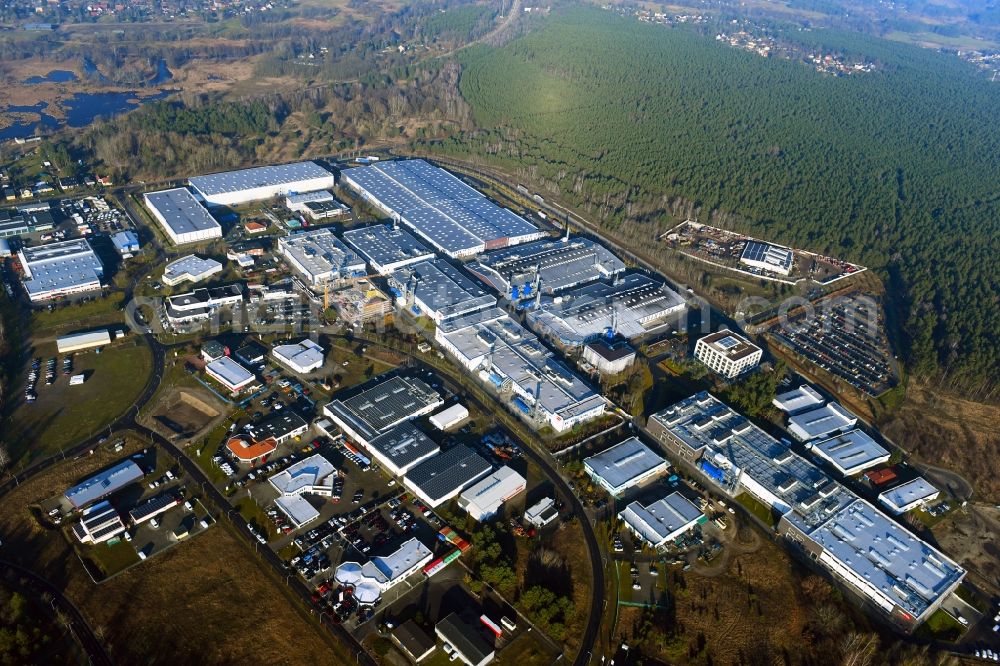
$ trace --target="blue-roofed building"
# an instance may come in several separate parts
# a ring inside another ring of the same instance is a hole
[[[102,499],[136,481],[140,480],[144,475],[142,470],[133,460],[126,460],[91,477],[67,490],[65,494],[66,499],[77,509],[81,509],[94,502]]]
[[[138,235],[132,230],[126,230],[114,234],[111,239],[116,249],[123,258],[128,258],[140,250],[140,245]]]

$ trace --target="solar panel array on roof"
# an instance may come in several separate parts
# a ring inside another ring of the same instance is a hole
[[[457,445],[419,464],[407,473],[405,479],[407,486],[435,505],[449,496],[454,495],[486,474],[491,470],[491,465],[481,456],[467,446]]]
[[[384,274],[408,264],[434,258],[433,252],[405,229],[388,224],[352,229],[343,233],[344,240],[358,251],[372,266],[377,272]]]
[[[475,254],[494,242],[500,246],[540,237],[541,233],[534,225],[512,212],[498,206],[448,172],[417,159],[383,162],[369,166],[347,170],[343,174],[344,181],[381,209],[399,218],[438,249],[454,257]]]
[[[420,379],[393,376],[349,398],[335,400],[324,408],[324,412],[332,418],[345,424],[357,433],[360,438],[367,442],[394,425],[435,408],[443,402],[439,394]]]

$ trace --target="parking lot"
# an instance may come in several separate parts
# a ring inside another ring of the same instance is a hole
[[[806,311],[789,319],[787,327],[779,323],[770,331],[780,343],[869,395],[877,396],[893,386],[895,380],[888,345],[882,329],[883,319],[874,300],[862,294],[857,293],[840,296],[824,302],[814,311]]]

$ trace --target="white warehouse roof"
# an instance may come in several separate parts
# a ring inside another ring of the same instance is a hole
[[[656,548],[690,529],[703,516],[697,507],[676,491],[669,495],[648,505],[635,501],[629,504],[619,515],[632,531]]]
[[[939,496],[940,491],[922,477],[918,477],[913,480],[881,493],[878,498],[880,502],[895,514],[904,513],[920,505],[933,500]]]
[[[474,518],[478,520],[496,513],[505,501],[523,492],[526,486],[526,479],[511,468],[504,466],[484,478],[462,492],[458,502],[460,507],[468,512]]]
[[[202,258],[190,253],[167,264],[164,269],[162,279],[165,284],[172,286],[184,281],[197,282],[222,271],[223,267],[221,263],[212,259]]]
[[[891,454],[860,429],[855,429],[848,432],[817,442],[810,447],[813,453],[833,465],[842,475],[849,476],[859,473],[869,468],[887,461]]]
[[[166,190],[146,193],[144,197],[148,207],[153,211],[160,222],[167,227],[172,236],[176,238],[197,232],[211,232],[217,236],[221,236],[221,227],[208,211],[193,195],[187,188],[174,188]]]
[[[811,409],[824,403],[824,399],[817,391],[807,384],[805,384],[798,388],[778,395],[772,400],[772,404],[779,409],[791,415],[806,410]]]
[[[224,194],[228,194],[265,187],[281,185],[288,185],[307,180],[332,177],[331,173],[311,160],[290,164],[265,166],[193,177],[188,182],[206,198]]]
[[[324,361],[324,349],[311,339],[307,338],[298,343],[275,346],[272,351],[273,356],[278,360],[293,370],[300,373],[309,373],[321,367]]]
[[[430,417],[430,423],[440,430],[445,430],[469,416],[469,412],[467,408],[462,405],[457,403]]]
[[[651,476],[661,471],[665,471],[667,466],[666,461],[635,437],[631,437],[598,454],[584,459],[584,465],[592,475],[600,479],[603,485],[613,494],[617,494]]]
[[[805,442],[814,439],[827,436],[853,426],[857,423],[857,417],[848,411],[838,403],[832,402],[824,406],[790,416],[788,428],[789,432],[800,441]]]

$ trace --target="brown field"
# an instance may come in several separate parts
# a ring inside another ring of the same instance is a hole
[[[27,507],[64,490],[69,484],[141,447],[138,442],[130,442],[123,453],[115,454],[103,449],[92,456],[62,464],[27,483],[0,499],[0,531],[4,538],[4,556],[24,564],[54,582],[76,603],[98,635],[102,635],[118,663],[190,663],[213,664],[244,663],[346,663],[330,637],[309,622],[271,574],[223,523],[99,586],[92,583],[60,531],[42,528]]]
[[[905,403],[894,416],[879,426],[882,432],[920,461],[953,470],[971,482],[977,492],[977,499],[995,502],[1000,501],[1000,436],[996,430],[1000,420],[1000,407],[967,401],[912,382],[908,387]]]
[[[997,536],[1000,532],[1000,509],[994,506],[978,505],[971,504],[963,510],[955,511],[933,529],[933,534],[942,550],[955,558],[969,570],[971,579],[993,595],[1000,594],[1000,545],[997,541]]]
[[[152,426],[169,436],[176,433],[186,438],[193,439],[203,434],[212,427],[220,415],[224,405],[207,390],[187,388],[172,388],[158,402],[158,409],[149,421]]]
[[[801,644],[808,611],[800,592],[800,581],[787,554],[769,540],[761,539],[761,548],[755,552],[736,555],[729,562],[729,569],[720,575],[705,577],[694,572],[683,572],[677,567],[666,567],[662,574],[668,576],[668,585],[675,604],[672,619],[669,612],[658,615],[645,639],[641,638],[644,609],[633,607],[620,607],[617,631],[631,642],[641,643],[645,655],[672,663],[706,663],[725,664],[744,663],[749,655],[768,647],[774,655],[783,650],[794,654]],[[672,622],[676,630],[675,637],[670,637],[664,624]],[[770,663],[768,658],[751,663]]]

